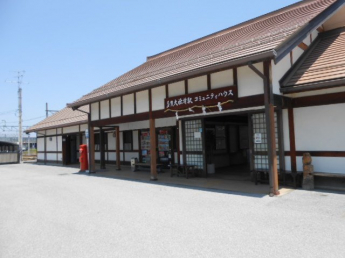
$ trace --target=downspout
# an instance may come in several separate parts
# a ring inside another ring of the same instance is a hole
[[[263,79],[264,87],[265,116],[266,128],[267,136],[268,156],[269,174],[270,192],[270,196],[279,195],[278,184],[278,175],[277,166],[276,147],[275,134],[274,113],[273,92],[270,84],[269,77],[269,71],[271,59],[263,62],[264,68],[264,74],[257,69],[250,61],[248,64],[249,68],[255,72],[259,76]]]

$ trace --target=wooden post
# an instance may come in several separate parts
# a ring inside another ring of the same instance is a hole
[[[274,102],[273,95],[270,78],[270,67],[271,59],[263,62],[264,69],[264,73],[261,73],[251,62],[247,65],[258,75],[263,79],[264,83],[264,95],[265,111],[265,115],[267,138],[268,160],[269,171],[270,187],[270,196],[279,195],[278,184],[278,173],[277,164],[276,145],[275,130],[274,107]]]
[[[101,169],[105,169],[106,168],[105,165],[105,146],[104,131],[102,127],[100,127],[100,167]]]
[[[288,110],[288,117],[289,129],[290,147],[290,154],[291,166],[291,170],[292,172],[296,172],[297,171],[296,158],[296,153],[295,138],[294,119],[294,111],[292,107],[289,107]]]
[[[155,119],[154,118],[150,118],[150,145],[151,165],[151,176],[150,180],[155,181],[157,180],[157,164],[156,160],[157,160],[156,141],[155,121]]]
[[[116,163],[117,167],[116,170],[121,170],[120,155],[120,132],[119,127],[116,127]]]
[[[90,126],[89,133],[89,165],[89,169],[90,173],[95,172],[95,142],[94,127]]]

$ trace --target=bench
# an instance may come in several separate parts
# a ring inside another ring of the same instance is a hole
[[[134,172],[140,170],[139,167],[149,168],[149,169],[151,168],[151,164],[149,163],[140,163],[136,162],[135,165],[135,167]],[[156,164],[156,165],[158,172],[158,173],[162,173],[163,172],[162,170],[163,164]]]

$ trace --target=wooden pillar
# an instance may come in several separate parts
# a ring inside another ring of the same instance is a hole
[[[157,161],[156,140],[156,135],[155,124],[155,120],[154,118],[150,118],[150,145],[151,165],[151,175],[150,180],[154,181],[157,180],[157,164],[156,159]]]
[[[272,90],[270,77],[271,59],[263,62],[264,73],[261,73],[251,62],[247,65],[258,75],[263,79],[264,83],[264,95],[265,111],[265,115],[267,138],[268,160],[269,171],[270,187],[270,196],[279,195],[278,184],[278,175],[277,162],[276,147],[275,128],[274,105],[273,92]]]
[[[90,126],[89,133],[89,171],[90,173],[95,172],[95,140],[94,127]]]
[[[271,61],[264,61],[264,75],[266,79],[264,81],[264,88],[265,110],[267,136],[268,156],[269,171],[270,185],[270,195],[279,195],[278,184],[278,174],[277,161],[276,148],[275,125],[274,107],[273,98],[273,94],[270,79],[270,65]]]
[[[104,135],[104,131],[102,127],[100,127],[100,167],[101,169],[105,169],[106,168],[105,165],[105,144]]]
[[[289,107],[288,110],[288,119],[289,129],[290,147],[290,154],[291,166],[291,170],[292,172],[296,172],[297,171],[296,158],[296,153],[295,138],[294,119],[294,112],[292,107]]]
[[[116,170],[121,170],[120,155],[120,131],[119,127],[116,127],[116,163],[117,167]]]

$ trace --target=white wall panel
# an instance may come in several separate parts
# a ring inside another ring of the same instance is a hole
[[[136,113],[141,113],[150,111],[149,110],[149,97],[148,90],[144,90],[146,91],[141,91],[136,93]]]
[[[37,151],[44,151],[44,138],[37,138]]]
[[[120,150],[123,150],[123,132],[120,132]]]
[[[105,100],[100,102],[101,112],[101,119],[106,119],[110,117],[109,111],[110,113],[109,104],[109,100]]]
[[[289,156],[285,156],[285,170],[290,171],[291,171],[291,157]]]
[[[127,94],[129,95],[124,95],[123,98],[123,115],[127,115],[134,114],[134,94]]]
[[[47,156],[47,161],[57,161],[57,154],[53,153],[55,154],[51,153],[48,153]]]
[[[155,125],[157,128],[162,127],[172,126],[176,126],[176,117],[170,117],[166,118],[156,119],[155,124]]]
[[[298,59],[304,52],[304,50],[303,50],[299,47],[298,46],[294,48],[292,52],[293,54],[293,63],[295,63]]]
[[[59,153],[58,156],[58,161],[62,162],[62,153]]]
[[[61,151],[62,151],[62,136],[59,136],[57,137],[58,149],[56,150]]]
[[[42,136],[45,135],[45,130],[41,130],[43,131],[39,131],[37,132],[38,136]]]
[[[125,152],[125,161],[131,161],[131,158],[135,158],[139,159],[139,153],[137,152]]]
[[[47,151],[57,151],[57,146],[56,137],[50,136],[51,137],[47,137]]]
[[[108,160],[111,161],[116,161],[116,153],[114,152],[109,152],[108,155]]]
[[[253,71],[247,66],[243,66],[238,68],[238,97],[242,97],[260,94],[264,94],[263,85],[263,81],[261,77],[260,77]],[[263,63],[259,63],[254,65],[259,71],[263,72]]]
[[[80,130],[81,132],[85,132],[86,129],[88,129],[88,125],[87,124],[83,124],[81,125],[80,126]]]
[[[64,127],[63,129],[63,133],[65,134],[79,132],[79,127],[77,124],[76,126]]]
[[[95,102],[97,103],[92,103],[91,106],[91,119],[92,121],[97,120],[99,120],[99,102]]]
[[[281,94],[280,91],[280,86],[279,81],[284,75],[291,67],[290,55],[288,53],[282,60],[276,64],[275,65],[273,59],[271,64],[272,70],[272,83],[273,93],[276,94]]]
[[[180,95],[184,95],[185,93],[185,85],[184,81],[180,81],[168,85],[169,95],[169,97],[179,96]]]
[[[339,157],[312,157],[312,164],[314,167],[314,171],[317,172],[321,172],[338,173],[345,174],[345,158]],[[302,158],[303,157],[299,156],[297,158],[297,170],[299,171],[303,171],[303,167]]]
[[[188,93],[193,93],[197,92],[206,91],[207,89],[207,76],[205,75],[203,76],[201,76],[190,79],[188,79]]]
[[[111,117],[116,117],[121,116],[121,97],[118,97],[111,99]]]
[[[56,129],[51,129],[46,131],[46,135],[56,135]]]
[[[62,128],[57,128],[57,134],[62,134]]]
[[[318,35],[318,31],[316,30],[315,29],[312,33],[312,38],[313,42],[317,37]]]
[[[115,150],[116,148],[116,137],[113,136],[113,133],[108,133],[108,149],[111,150]]]
[[[164,100],[166,97],[166,91],[165,86],[162,86],[154,88],[151,90],[152,98],[152,110],[160,110],[165,108],[165,105]]]
[[[296,149],[298,151],[343,151],[345,144],[344,130],[345,126],[345,115],[344,117],[345,104],[332,104],[334,105],[317,106],[313,107],[299,108],[294,109],[295,127]]]
[[[45,157],[43,153],[38,153],[37,155],[37,159],[40,160],[44,160],[44,156]]]
[[[227,70],[211,74],[211,88],[213,89],[220,88],[228,86],[234,85],[233,76],[233,69],[228,69],[230,70]]]
[[[133,148],[134,150],[138,150],[139,148],[139,141],[138,137],[139,133],[136,129],[134,132],[133,130],[133,137],[132,135],[133,139]]]
[[[119,127],[120,127],[120,131],[131,130],[141,129],[145,129],[149,128],[149,120],[146,120],[142,121],[135,122],[120,124]]]

